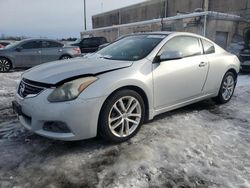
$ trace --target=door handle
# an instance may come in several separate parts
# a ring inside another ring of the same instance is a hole
[[[62,49],[57,50],[60,52],[62,52]]]
[[[201,62],[199,65],[199,67],[203,67],[207,65],[207,63],[205,62]]]
[[[40,49],[39,51],[36,52],[40,54],[41,54],[41,53]]]

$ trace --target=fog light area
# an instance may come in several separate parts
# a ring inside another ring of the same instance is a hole
[[[43,128],[43,130],[51,132],[60,133],[68,133],[72,132],[70,130],[64,122],[56,121],[47,121],[49,122],[45,122]]]

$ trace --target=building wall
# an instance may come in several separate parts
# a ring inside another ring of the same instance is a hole
[[[96,15],[92,17],[93,28],[97,28],[115,25],[117,25],[135,22],[154,19],[159,18],[165,15],[165,0],[152,0],[154,1],[149,1],[142,3],[115,10],[108,12]]]
[[[179,13],[183,13],[194,12],[195,9],[200,8],[204,10],[228,13],[236,14],[241,16],[244,18],[250,18],[250,0],[151,0],[138,4],[115,10],[101,14],[92,17],[93,23],[93,27],[97,28],[116,25],[125,24],[147,20],[151,20],[163,17],[169,17],[177,15]],[[95,36],[103,36],[107,37],[108,41],[114,41],[117,37],[131,33],[157,31],[180,31],[191,32],[199,34],[203,34],[203,20],[197,20],[193,19],[183,19],[172,21],[167,21],[140,25],[130,25],[111,28],[113,29],[103,29],[84,32],[81,34],[89,34]],[[207,29],[206,36],[212,40],[218,42],[225,48],[232,40],[234,36],[243,36],[244,30],[250,26],[250,22],[238,22],[231,20],[225,20],[221,18],[209,17],[207,24]]]
[[[168,0],[167,3],[168,7],[167,8],[167,16],[174,16],[179,12],[194,12],[196,8],[203,8],[205,0]]]
[[[93,24],[93,28],[97,28],[115,25],[125,24],[147,20],[155,19],[163,17],[167,17],[174,16],[178,14],[178,12],[182,13],[185,12],[194,12],[196,8],[201,8],[206,10],[206,1],[208,5],[207,10],[221,12],[239,14],[237,15],[245,16],[250,19],[250,0],[151,0],[138,4],[119,9],[93,16],[92,19]]]
[[[209,19],[207,26],[206,36],[213,41],[214,41],[222,47],[225,48],[231,43],[233,38],[235,34],[238,34],[238,26],[240,22],[236,22],[225,20]]]
[[[250,0],[209,0],[209,10],[213,11],[222,12],[230,13],[234,12],[236,13],[247,9],[247,5],[249,1]]]
[[[119,12],[115,11],[114,11],[100,15],[91,17],[93,18],[92,19],[93,28],[97,28],[109,26],[116,25],[120,24],[119,23]]]
[[[160,18],[164,16],[164,12],[165,2],[160,0],[155,0],[157,1],[150,1],[146,3],[128,7],[125,9],[121,9],[120,13],[121,15],[121,22],[122,24],[136,22],[140,21],[149,20],[157,18]]]
[[[95,29],[90,31],[82,32],[82,35],[102,36],[106,37],[109,42],[113,41],[119,37],[128,34],[141,32],[164,31],[172,31],[189,32],[198,34],[203,35],[204,29],[204,18],[198,19],[197,20],[197,16],[192,18],[188,18],[175,20],[166,20],[163,22],[159,21],[157,22],[138,25],[132,25],[118,26],[114,28]],[[223,18],[208,17],[207,21],[207,25],[206,36],[207,37],[212,40],[219,43],[222,47],[226,48],[231,42],[234,35],[238,34],[243,32],[238,29],[246,25],[239,21],[227,20],[221,19]]]

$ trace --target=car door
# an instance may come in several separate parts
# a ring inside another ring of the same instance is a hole
[[[208,70],[208,61],[206,56],[202,55],[202,48],[199,39],[195,37],[185,36],[178,36],[169,40],[163,47],[160,51],[157,56],[160,56],[162,52],[167,51],[177,51],[181,53],[183,58],[179,59],[159,62],[153,64],[153,73],[154,95],[154,105],[155,109],[161,109],[198,97],[202,92],[203,87],[205,83]]]
[[[63,44],[55,41],[48,41],[50,40],[46,41],[44,41],[46,40],[42,41],[42,48],[41,59],[41,63],[51,62],[52,61],[59,60],[62,52]]]
[[[40,64],[41,60],[41,41],[37,40],[33,40],[31,41],[27,41],[21,44],[17,48],[15,52],[15,60],[16,64],[20,67],[31,67]]]

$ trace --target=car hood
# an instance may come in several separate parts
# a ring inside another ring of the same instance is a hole
[[[68,60],[62,60],[43,64],[32,68],[27,71],[23,74],[23,78],[33,81],[47,84],[56,85],[61,82],[78,77],[83,76],[91,75],[95,75],[119,69],[128,67],[132,65],[132,61],[125,61],[109,60],[98,57],[76,58]]]

